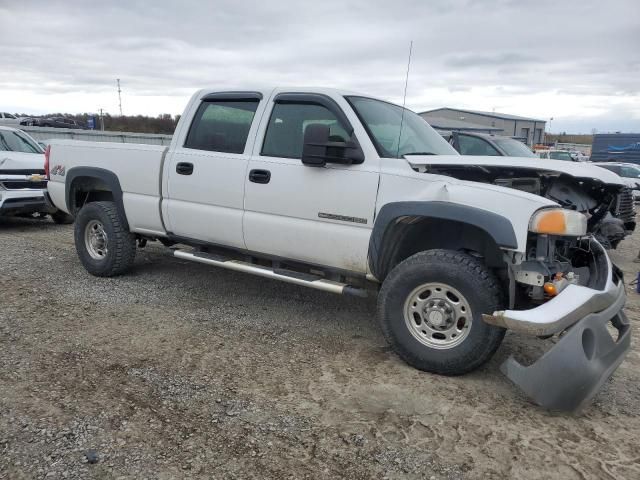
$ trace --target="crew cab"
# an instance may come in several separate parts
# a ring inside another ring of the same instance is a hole
[[[0,126],[0,216],[31,216],[36,215],[43,216],[50,215],[56,223],[69,223],[74,220],[71,216],[54,208],[45,200],[44,191],[46,184],[44,165],[45,160],[44,151],[36,141],[23,131],[13,128]]]
[[[210,89],[196,91],[185,109],[169,147],[55,140],[47,153],[48,195],[55,206],[75,216],[74,238],[79,259],[86,270],[96,276],[117,276],[132,268],[137,249],[154,240],[170,247],[177,258],[257,275],[339,294],[377,297],[378,317],[383,333],[398,355],[414,368],[445,375],[465,374],[484,364],[498,348],[507,329],[522,335],[557,338],[557,342],[536,362],[525,367],[512,357],[503,364],[503,372],[537,403],[551,409],[572,410],[583,408],[620,363],[630,347],[629,323],[624,313],[625,293],[621,272],[613,265],[602,245],[588,232],[588,224],[599,215],[599,204],[575,189],[575,179],[604,195],[614,195],[621,186],[618,175],[594,174],[588,169],[565,171],[554,166],[562,162],[522,159],[521,164],[504,169],[494,157],[462,157],[417,114],[396,105],[363,95],[330,89],[273,88],[225,91]],[[618,331],[615,340],[607,331],[608,324]]]

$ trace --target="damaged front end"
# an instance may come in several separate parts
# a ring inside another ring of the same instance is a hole
[[[491,184],[523,191],[550,199],[559,204],[563,208],[583,213],[588,217],[588,232],[593,234],[605,248],[616,248],[621,241],[635,229],[635,213],[631,191],[620,184],[605,182],[588,174],[589,170],[598,167],[584,166],[585,172],[566,172],[545,168],[548,164],[542,165],[538,168],[524,164],[510,163],[506,160],[519,160],[500,157],[502,163],[498,163],[494,160],[482,161],[480,157],[473,157],[477,164],[460,163],[438,164],[426,164],[413,167],[426,173],[445,175],[462,180]],[[554,161],[558,164],[563,164],[568,162]]]
[[[578,411],[588,403],[619,365],[630,348],[630,327],[623,310],[625,302],[625,290],[621,272],[611,262],[603,246],[593,236],[573,237],[530,233],[526,255],[512,253],[509,262],[510,294],[510,309],[483,316],[486,322],[518,333],[542,337],[557,337],[557,342],[532,365],[524,366],[511,356],[502,366],[502,371],[531,398],[542,407],[557,410]]]

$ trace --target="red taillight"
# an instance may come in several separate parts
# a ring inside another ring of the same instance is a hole
[[[44,169],[46,178],[49,179],[50,177],[50,167],[49,163],[50,153],[50,145],[47,145],[44,155],[45,155]]]

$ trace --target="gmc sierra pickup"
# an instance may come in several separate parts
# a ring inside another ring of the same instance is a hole
[[[190,99],[169,147],[64,141],[53,142],[47,154],[48,195],[55,206],[75,216],[75,244],[81,263],[93,276],[121,275],[132,266],[137,248],[153,240],[172,247],[176,257],[341,294],[377,295],[379,323],[386,338],[401,358],[418,369],[446,375],[464,374],[484,364],[498,348],[507,329],[519,334],[543,337],[557,336],[557,343],[528,367],[511,358],[503,364],[502,371],[537,403],[550,409],[579,410],[588,402],[621,363],[630,346],[630,326],[623,310],[625,294],[623,278],[589,228],[609,207],[622,185],[618,176],[587,165],[527,158],[505,163],[500,157],[462,157],[417,114],[385,101],[331,89],[277,88],[233,91],[200,90]],[[609,334],[608,325],[618,331],[615,339]]]

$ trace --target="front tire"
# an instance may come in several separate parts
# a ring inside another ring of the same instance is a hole
[[[430,250],[413,255],[396,266],[385,279],[378,298],[378,316],[384,336],[399,356],[412,366],[421,370],[446,375],[460,375],[474,370],[489,360],[501,343],[505,333],[504,329],[487,324],[482,320],[482,314],[491,313],[500,308],[502,295],[498,281],[488,268],[474,257],[460,252],[444,250]]]
[[[123,274],[130,268],[134,261],[136,252],[136,237],[125,228],[126,222],[114,202],[93,202],[84,205],[76,216],[74,232],[75,246],[80,260],[87,271],[93,275],[101,277],[109,277]]]

